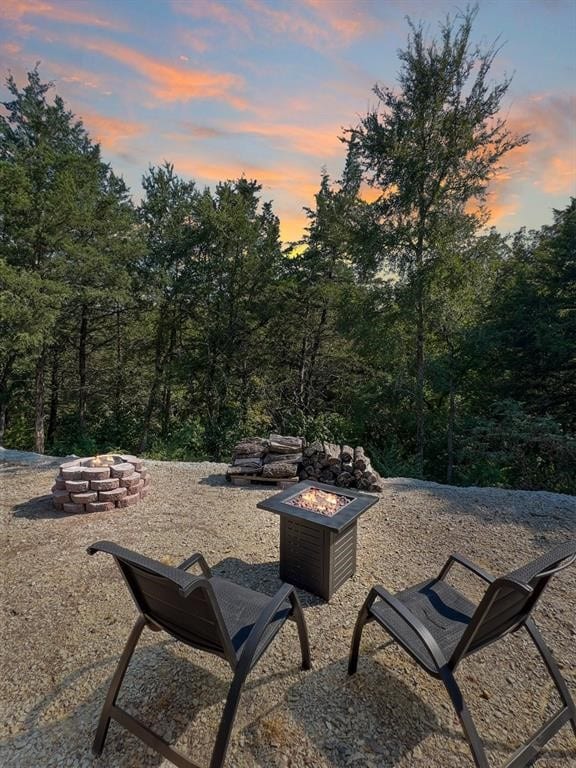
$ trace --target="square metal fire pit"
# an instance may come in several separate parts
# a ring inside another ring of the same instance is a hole
[[[379,500],[377,496],[315,482],[305,481],[291,487],[257,504],[258,507],[280,515],[280,578],[328,600],[341,585],[356,571],[357,518]],[[311,492],[320,492],[319,499],[308,498]],[[313,505],[322,510],[314,512]]]

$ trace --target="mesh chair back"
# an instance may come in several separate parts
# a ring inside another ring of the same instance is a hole
[[[497,640],[504,635],[521,627],[528,617],[554,574],[576,561],[576,541],[567,541],[528,564],[492,582],[475,612],[454,653],[451,662],[453,667],[464,657]]]
[[[145,616],[183,642],[224,656],[225,652],[225,645],[215,613],[213,602],[207,593],[205,577],[196,577],[197,583],[189,594],[182,596],[179,587],[166,578],[119,560],[119,564],[137,604]]]
[[[212,586],[206,577],[193,575],[108,542],[100,542],[92,546],[91,550],[103,550],[113,555],[122,573],[137,607],[149,622],[163,629],[184,643],[221,656],[236,664],[236,658]]]

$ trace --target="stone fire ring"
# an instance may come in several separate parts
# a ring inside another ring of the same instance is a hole
[[[150,478],[142,460],[134,456],[109,454],[104,457],[92,457],[75,459],[61,464],[52,491],[53,504],[56,510],[68,514],[87,513],[107,511],[117,508],[125,508],[136,504],[147,495],[150,489]]]

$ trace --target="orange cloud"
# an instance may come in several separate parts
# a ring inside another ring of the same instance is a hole
[[[240,135],[247,135],[270,140],[271,145],[277,149],[284,150],[288,149],[317,158],[319,166],[325,157],[341,156],[343,152],[342,145],[338,138],[340,131],[338,126],[317,126],[312,127],[287,123],[267,123],[263,121],[255,122],[232,122],[216,126],[204,125],[187,121],[180,124],[187,132],[165,134],[171,138],[182,143],[189,142],[191,138],[200,139],[223,138]]]
[[[21,46],[13,42],[5,42],[0,45],[0,51],[7,54],[7,55],[14,56],[18,55],[21,51]]]
[[[377,188],[362,184],[359,191],[359,195],[360,199],[367,203],[373,203],[381,196],[382,192]]]
[[[547,175],[542,178],[537,184],[545,192],[551,194],[574,194],[574,190],[576,182],[576,153],[573,147],[572,152],[567,149],[566,153],[560,154],[551,158]]]
[[[173,66],[128,47],[110,41],[78,40],[78,45],[117,60],[143,75],[149,82],[149,89],[153,96],[162,101],[180,101],[184,102],[196,99],[220,99],[240,109],[245,108],[245,102],[235,95],[234,91],[242,86],[243,82],[239,76],[226,73],[218,73],[191,69],[184,66]]]
[[[364,8],[360,4],[352,6],[330,0],[303,0],[304,4],[312,9],[319,18],[331,28],[332,32],[336,34],[339,42],[347,44],[360,37],[373,31],[380,24],[377,19],[368,17],[364,12]]]
[[[101,76],[95,73],[76,67],[72,70],[69,65],[64,65],[51,61],[49,62],[43,61],[43,64],[47,65],[51,77],[55,76],[56,81],[78,86],[82,89],[98,89],[100,92],[109,94],[111,92],[104,90],[106,86]]]
[[[192,16],[196,18],[206,19],[215,21],[222,25],[233,29],[247,35],[251,35],[251,29],[249,21],[246,17],[231,6],[231,4],[218,2],[214,0],[194,0],[191,2],[173,2],[172,5],[174,11]]]
[[[245,0],[246,4],[254,13],[257,17],[259,22],[270,28],[274,33],[291,36],[308,45],[315,46],[320,43],[327,44],[336,43],[330,29],[322,25],[295,13],[293,8],[288,11],[277,10],[261,0]]]
[[[273,139],[280,146],[288,145],[297,151],[320,158],[327,155],[333,156],[342,153],[342,145],[338,138],[339,130],[336,126],[321,127],[317,126],[311,127],[299,125],[282,124],[241,123],[234,127],[240,132]]]
[[[189,32],[190,31],[185,31],[180,34],[180,41],[195,52],[200,54],[204,53],[212,47],[201,35]],[[187,56],[178,57],[182,60],[189,61]]]
[[[117,149],[123,142],[143,133],[145,129],[143,125],[139,123],[89,112],[83,112],[81,119],[91,135],[105,148],[113,151]]]
[[[530,143],[524,147],[515,150],[503,161],[510,167],[509,157],[514,175],[550,194],[568,194],[573,191],[576,178],[576,169],[574,131],[573,125],[576,112],[576,95],[556,93],[554,94],[536,94],[515,108],[508,121],[510,128],[517,133],[530,133]]]
[[[303,212],[301,215],[292,217],[288,216],[280,216],[280,230],[281,240],[286,243],[299,241],[303,237],[306,228],[309,224],[309,220]]]
[[[514,194],[507,194],[502,190],[495,189],[487,194],[487,207],[489,211],[488,224],[495,225],[508,217],[516,215],[520,210],[518,195]]]
[[[168,158],[174,165],[176,172],[185,174],[193,178],[212,183],[232,179],[236,179],[242,176],[258,181],[266,190],[274,195],[276,191],[288,191],[292,199],[296,198],[303,201],[303,204],[311,202],[320,186],[320,174],[315,172],[293,167],[287,168],[267,168],[248,163],[233,160],[209,163],[203,160],[186,156]]]
[[[89,12],[87,5],[83,11],[81,3],[59,5],[39,0],[3,0],[0,16],[12,21],[20,21],[26,16],[39,16],[66,23],[108,28],[116,27],[115,23]]]

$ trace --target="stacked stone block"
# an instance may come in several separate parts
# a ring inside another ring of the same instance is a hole
[[[126,508],[136,504],[148,495],[150,488],[150,478],[142,460],[134,456],[113,455],[114,463],[109,465],[91,466],[93,458],[82,458],[66,462],[60,466],[60,470],[52,489],[53,504],[57,510],[70,514],[108,511],[118,508]]]

